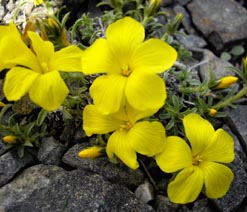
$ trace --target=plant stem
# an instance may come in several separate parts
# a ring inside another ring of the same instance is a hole
[[[232,103],[236,101],[242,97],[247,93],[247,85],[245,85],[238,93],[230,98],[229,98],[224,101],[219,103],[212,107],[213,108],[217,110],[218,110],[226,106],[227,106]]]

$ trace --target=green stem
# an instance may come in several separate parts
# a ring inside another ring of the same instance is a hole
[[[242,97],[247,93],[247,85],[245,85],[238,93],[230,98],[229,98],[224,101],[219,103],[212,107],[213,108],[217,110],[218,110],[226,106],[227,106],[232,103],[236,101]]]

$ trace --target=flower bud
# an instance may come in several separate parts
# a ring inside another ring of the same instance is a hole
[[[148,17],[149,16],[151,16],[155,14],[155,13],[158,9],[160,5],[161,1],[162,0],[150,0],[149,3],[147,10]]]
[[[236,77],[231,76],[228,76],[224,77],[220,79],[217,81],[216,80],[217,84],[215,87],[217,89],[223,89],[228,87],[233,84],[237,82],[238,78]]]
[[[78,153],[78,156],[82,158],[95,158],[100,156],[101,154],[102,156],[102,150],[105,148],[98,146],[94,146],[84,149]]]
[[[13,144],[17,142],[17,138],[16,137],[11,135],[6,135],[8,136],[4,136],[2,140],[6,143],[11,144]]]
[[[6,104],[0,101],[0,107],[4,107]]]
[[[34,0],[35,5],[37,6],[43,3],[43,0]]]
[[[217,111],[216,109],[212,108],[210,108],[208,114],[209,116],[214,117],[216,115]]]

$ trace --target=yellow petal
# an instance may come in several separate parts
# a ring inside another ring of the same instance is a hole
[[[205,182],[206,193],[207,197],[212,198],[220,198],[224,196],[229,189],[229,188],[234,176],[232,172],[228,167],[221,164],[216,163],[206,161],[208,162],[203,162],[199,165],[202,170],[204,174]]]
[[[83,128],[87,135],[90,136],[93,134],[105,134],[111,132],[120,128],[120,125],[124,124],[124,122],[115,118],[113,115],[104,115],[100,113],[94,105],[88,105],[84,108],[83,113]]]
[[[53,57],[54,53],[54,48],[53,44],[49,41],[44,41],[37,33],[29,31],[28,34],[29,37],[32,43],[32,46],[34,50],[35,54],[36,54],[42,68],[42,72],[45,73],[50,71],[54,71],[51,67],[51,58]]]
[[[60,75],[58,71],[54,71],[44,74],[40,75],[35,81],[29,92],[30,97],[32,101],[46,110],[50,111],[58,109],[64,101],[69,92],[69,91],[66,85]]]
[[[203,160],[213,161],[217,162],[228,163],[233,161],[234,159],[234,143],[233,139],[227,132],[222,129],[218,129],[214,134],[215,135],[211,138],[212,140],[212,142],[202,153]]]
[[[108,43],[105,39],[101,38],[99,38],[88,48],[83,52],[82,59],[82,70],[84,74],[106,73],[113,73],[120,74],[121,72],[121,68],[118,62],[117,57],[116,59],[110,50]]]
[[[139,110],[143,110],[158,109],[164,105],[166,97],[166,89],[164,81],[158,75],[154,74],[148,74],[132,73],[128,78],[127,84],[126,85],[125,94],[128,101],[131,106]]]
[[[123,105],[125,101],[124,91],[127,78],[123,76],[117,75],[108,75],[104,76],[100,76],[95,80],[90,88],[90,93],[93,99],[95,105],[101,113],[106,114],[114,113],[118,111]]]
[[[82,150],[78,153],[78,156],[82,158],[96,158],[100,156],[101,154],[102,156],[102,150],[105,148],[98,146],[92,146],[87,148],[86,148]]]
[[[123,163],[124,163],[129,167],[132,169],[136,169],[140,166],[139,165],[137,161],[137,157],[136,153],[132,148],[127,138],[127,132],[129,131],[123,130],[115,131],[110,137],[107,143],[106,151],[109,158],[113,158],[115,154]]]
[[[177,56],[177,53],[175,49],[166,43],[158,39],[150,39],[138,46],[131,58],[130,63],[130,68],[135,71],[137,71],[149,73],[160,73],[168,69],[173,65],[176,60]]]
[[[16,101],[18,100],[27,93],[34,83],[35,81],[39,76],[39,74],[28,69],[20,67],[15,67],[10,70],[7,73],[4,84],[4,89],[3,87],[4,93],[5,95],[9,102],[10,101]]]
[[[114,56],[118,59],[119,63],[123,65],[123,64],[128,65],[129,63],[130,58],[134,51],[137,46],[143,42],[145,35],[144,27],[138,22],[132,18],[128,17],[126,17],[121,19],[110,25],[109,26],[106,31],[106,37],[112,52],[113,52]]]
[[[215,131],[213,127],[210,122],[204,119],[197,114],[192,113],[184,117],[183,122],[183,124],[185,129],[185,133],[191,145],[193,155],[196,155],[201,153],[207,146],[211,144],[213,135],[214,135]]]
[[[137,123],[129,130],[127,138],[128,138],[128,142],[130,142],[131,147],[137,152],[144,155],[151,157],[159,153],[164,149],[166,141],[165,132],[165,130],[163,126],[160,122],[155,121],[153,122],[143,121]]]
[[[4,68],[10,68],[16,65],[20,65],[31,68],[32,69],[39,69],[38,61],[37,60],[35,56],[25,44],[22,40],[18,31],[16,27],[13,23],[10,23],[7,30],[6,30],[5,34],[1,35],[0,46],[0,55],[1,59],[0,64],[0,70]]]
[[[171,202],[177,203],[180,204],[184,204],[189,203],[195,201],[202,189],[203,185],[203,174],[201,170],[199,168],[195,167],[188,167],[179,172],[176,177],[173,181],[169,183],[167,193],[168,191],[168,196]]]
[[[51,61],[52,65],[52,69],[55,70],[71,72],[82,72],[81,59],[83,53],[81,49],[76,46],[68,46],[56,52],[55,53],[53,56]]]
[[[165,149],[159,154],[155,157],[157,164],[161,169],[163,171],[169,173],[175,172],[181,169],[192,166],[192,159],[191,150],[188,145],[182,138],[175,136],[168,136],[167,141]]]

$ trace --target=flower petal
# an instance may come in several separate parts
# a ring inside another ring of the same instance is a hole
[[[75,72],[75,71],[82,72],[81,59],[83,52],[79,47],[75,46],[68,46],[56,52],[55,53],[51,61],[53,67],[52,70],[58,70],[62,71]]]
[[[35,81],[29,92],[30,97],[33,102],[39,105],[46,110],[50,111],[58,109],[64,101],[69,92],[69,91],[66,85],[60,75],[58,71],[54,71],[44,74],[40,75]]]
[[[212,141],[211,145],[208,146],[202,154],[203,160],[213,161],[217,162],[228,163],[233,161],[234,159],[234,143],[233,139],[227,132],[222,129],[218,129],[214,134],[214,135],[211,139],[213,140]]]
[[[136,47],[143,42],[145,36],[145,32],[144,28],[139,22],[134,19],[129,17],[126,17],[121,19],[110,25],[109,26],[106,31],[106,38],[109,43],[111,50],[116,58],[118,58],[119,63],[123,65],[123,64],[128,65],[129,63],[130,58]]]
[[[13,23],[10,23],[7,30],[6,30],[5,34],[1,35],[0,46],[0,55],[1,59],[0,64],[0,71],[4,68],[10,68],[16,65],[20,65],[31,68],[31,69],[35,70],[39,70],[39,67],[37,59],[35,56],[21,39],[19,31]]]
[[[183,124],[185,129],[185,133],[191,145],[193,155],[201,154],[201,153],[207,146],[211,144],[213,135],[214,135],[215,131],[213,127],[210,122],[204,119],[197,114],[192,113],[184,117],[183,122]]]
[[[212,198],[220,198],[225,195],[229,188],[234,176],[232,172],[228,167],[221,164],[216,163],[208,161],[200,163],[200,167],[203,171],[204,175],[206,192],[207,197]]]
[[[113,158],[114,156],[114,154],[124,163],[129,167],[132,169],[136,169],[140,166],[139,165],[137,161],[137,157],[136,153],[132,148],[127,138],[127,131],[125,130],[118,130],[120,131],[115,131],[110,137],[107,143],[106,151],[109,158]]]
[[[106,73],[113,73],[120,74],[121,72],[121,67],[118,62],[116,57],[115,59],[110,49],[106,40],[102,38],[99,38],[88,48],[83,52],[82,59],[82,70],[84,74]]]
[[[27,93],[35,81],[39,76],[39,74],[28,69],[20,67],[15,67],[8,71],[5,79],[4,86],[3,90],[6,97],[9,101],[16,101],[18,100]]]
[[[128,78],[125,91],[125,94],[130,105],[135,108],[139,110],[144,110],[157,109],[157,110],[164,105],[166,97],[166,89],[164,81],[157,75],[155,74],[148,74],[132,73]]]
[[[125,123],[115,118],[111,115],[104,115],[100,113],[94,105],[88,105],[84,108],[83,113],[83,128],[87,135],[90,136],[93,134],[105,134],[111,132],[120,128],[120,124],[121,125]]]
[[[153,122],[143,121],[137,123],[129,130],[127,139],[133,149],[137,152],[141,154],[146,155],[151,157],[159,153],[164,149],[166,140],[165,134],[165,130],[163,126],[160,122],[155,121]]]
[[[90,94],[92,97],[95,105],[101,113],[106,114],[114,113],[118,111],[123,105],[125,101],[124,90],[127,79],[126,77],[118,75],[107,75],[105,76],[101,76],[94,80],[94,81],[90,88]]]
[[[180,204],[184,204],[192,202],[197,198],[202,189],[203,185],[203,173],[199,168],[195,167],[188,167],[179,172],[176,177],[173,181],[169,183],[167,193],[168,191],[168,196],[171,202],[177,203]]]
[[[166,43],[161,40],[157,39],[149,39],[142,44],[138,46],[138,47],[133,54],[130,61],[130,69],[134,71],[139,71],[149,73],[160,73],[168,69],[173,65],[176,60],[177,56],[177,53],[175,49]]]
[[[163,171],[169,173],[175,172],[179,170],[187,167],[192,166],[192,157],[191,150],[188,145],[182,138],[175,136],[168,136],[167,139],[166,146],[164,150],[159,154],[155,157],[157,164],[161,169]]]
[[[49,41],[44,41],[37,33],[30,31],[28,31],[28,35],[32,43],[32,46],[41,64],[44,63],[45,63],[49,64],[54,53],[54,48],[53,44]]]

